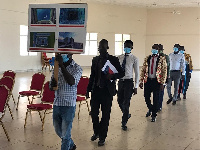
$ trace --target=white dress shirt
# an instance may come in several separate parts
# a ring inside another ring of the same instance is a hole
[[[182,54],[178,53],[178,54],[171,53],[169,54],[170,66],[170,71],[173,70],[185,70],[185,58],[184,54]],[[182,75],[185,75],[185,72],[183,71]]]
[[[126,60],[125,71],[125,76],[122,78],[120,79],[129,79],[133,78],[133,69],[134,67],[135,77],[135,88],[138,88],[139,84],[139,61],[137,57],[130,53],[131,54],[125,54],[129,56],[126,56]],[[122,65],[125,55],[123,54],[119,56],[118,57],[121,65]]]

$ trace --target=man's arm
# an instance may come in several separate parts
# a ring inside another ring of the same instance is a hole
[[[123,70],[121,66],[118,58],[114,56],[113,58],[115,63],[115,65],[114,65],[118,72],[119,73],[116,73],[112,75],[111,80],[114,80],[119,79],[125,76],[125,72]]]
[[[134,66],[135,78],[135,88],[138,88],[139,84],[139,59],[137,58],[136,57],[134,65],[133,68]]]
[[[75,84],[75,80],[73,76],[69,73],[63,63],[63,59],[61,55],[57,55],[56,58],[56,59],[58,62],[59,63],[59,67],[60,67],[63,74],[64,78],[66,82],[67,83],[72,86],[73,85]]]
[[[182,73],[183,77],[185,74],[185,57],[186,56],[182,55],[180,65],[181,65]]]
[[[89,83],[87,89],[88,92],[91,92],[92,91],[92,87],[94,83],[95,77],[95,71],[96,67],[95,69],[96,65],[95,65],[97,62],[96,63],[97,59],[93,58],[92,62],[91,71],[90,78],[89,79]]]

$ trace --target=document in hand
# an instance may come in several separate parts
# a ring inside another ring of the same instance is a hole
[[[112,74],[118,73],[118,72],[114,66],[113,66],[109,60],[108,59],[102,69],[102,70],[105,74],[109,74],[107,73]]]

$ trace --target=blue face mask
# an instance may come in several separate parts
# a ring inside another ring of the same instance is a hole
[[[182,50],[178,51],[182,54],[184,54],[184,51]]]
[[[154,49],[151,50],[152,54],[158,54],[158,50]]]
[[[63,61],[65,64],[69,59],[67,54],[64,54],[62,55]]]
[[[131,52],[131,48],[125,47],[124,50],[125,53],[130,53]]]
[[[178,52],[178,48],[176,47],[173,48],[174,52]]]

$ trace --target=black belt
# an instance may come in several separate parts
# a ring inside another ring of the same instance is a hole
[[[119,79],[119,81],[133,81],[133,78],[129,78],[131,79]]]
[[[179,72],[181,70],[169,70],[172,72]]]

